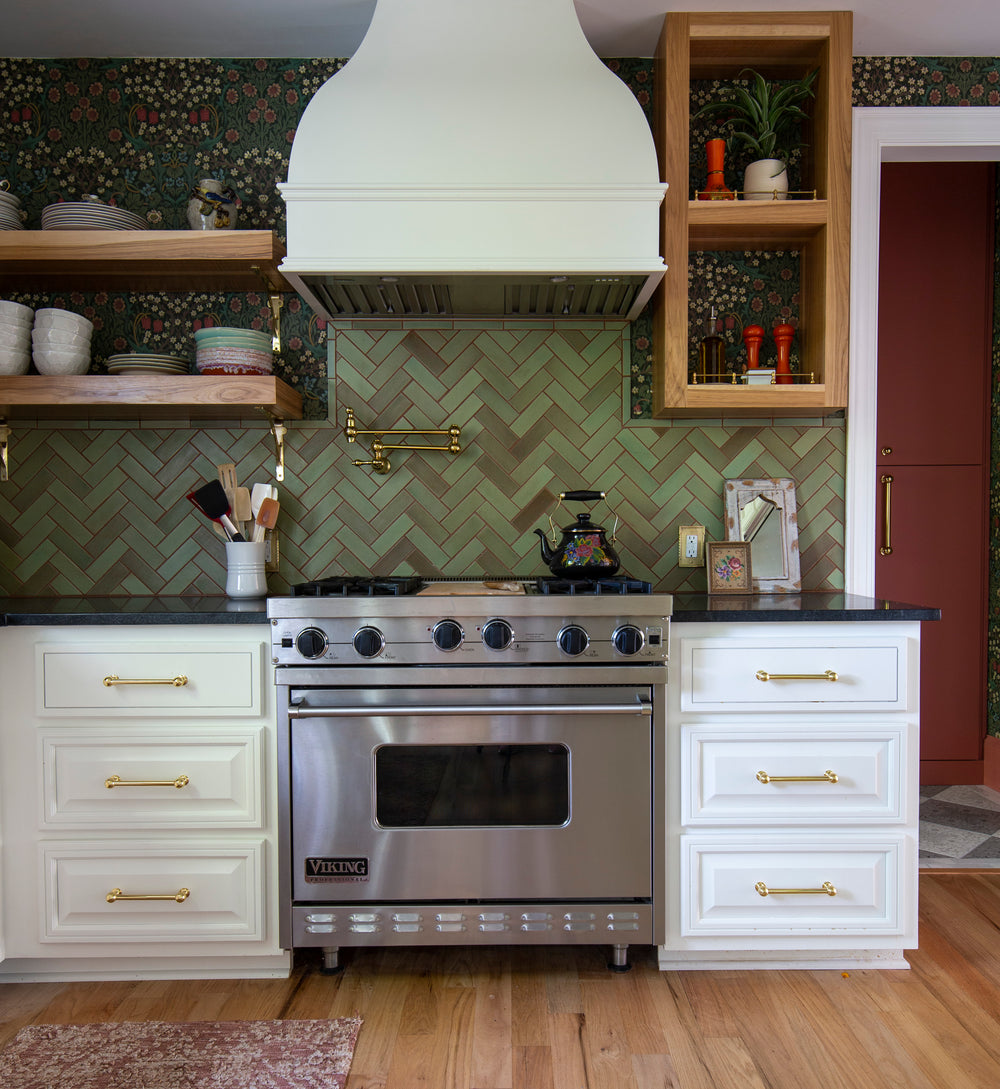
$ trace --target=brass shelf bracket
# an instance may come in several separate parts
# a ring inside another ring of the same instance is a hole
[[[283,304],[283,299],[281,293],[277,292],[264,274],[260,266],[254,265],[250,268],[259,279],[268,297],[268,302],[271,313],[272,351],[276,354],[281,351],[281,327],[280,314]]]
[[[453,425],[445,429],[396,429],[392,430],[358,429],[354,409],[347,407],[345,411],[345,422],[343,433],[349,443],[355,443],[359,435],[372,436],[370,443],[372,457],[367,460],[354,460],[353,464],[358,467],[369,466],[379,475],[386,475],[391,470],[391,463],[386,453],[389,450],[419,450],[444,452],[456,455],[461,452],[460,438],[461,430],[458,426]],[[391,440],[413,435],[426,436],[436,435],[449,437],[447,443],[440,445],[416,443],[385,442],[386,438]]]

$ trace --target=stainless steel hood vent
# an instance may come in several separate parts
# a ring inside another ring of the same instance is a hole
[[[659,207],[664,194],[649,126],[631,91],[597,58],[584,37],[570,0],[378,0],[371,26],[355,56],[317,91],[304,112],[294,138],[287,182],[279,186],[287,211],[287,256],[280,270],[318,313],[329,319],[408,318],[634,319],[666,270],[659,252]]]
[[[401,318],[438,318],[455,316],[493,318],[506,316],[522,318],[596,318],[628,320],[647,281],[647,277],[548,277],[522,278],[515,283],[505,282],[503,278],[485,276],[417,278],[328,276],[310,278],[310,289],[323,312],[331,318],[354,319],[394,317]]]

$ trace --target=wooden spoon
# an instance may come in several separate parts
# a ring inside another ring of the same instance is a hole
[[[258,512],[251,539],[255,542],[264,541],[265,531],[275,527],[280,508],[279,501],[265,497]]]

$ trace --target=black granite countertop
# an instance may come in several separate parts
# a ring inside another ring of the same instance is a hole
[[[166,597],[146,596],[124,597],[105,596],[44,598],[0,598],[0,625],[106,625],[139,624],[179,625],[192,624],[253,624],[266,622],[266,602],[262,599],[234,600],[221,596]],[[940,619],[940,609],[840,593],[820,591],[797,594],[709,595],[702,593],[673,593],[673,615],[674,622],[928,621]]]
[[[674,593],[672,621],[679,622],[746,622],[867,621],[930,621],[940,619],[940,609],[838,592],[815,591],[796,594],[709,595],[702,593]]]
[[[0,598],[0,624],[9,626],[44,625],[110,625],[133,624],[162,625],[211,624],[253,624],[267,622],[265,599],[230,599],[224,595],[206,596],[185,597],[131,596],[46,597]]]

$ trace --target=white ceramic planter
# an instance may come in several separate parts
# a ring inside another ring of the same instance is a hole
[[[784,162],[778,159],[762,159],[748,165],[744,171],[743,200],[787,200],[788,178]]]

